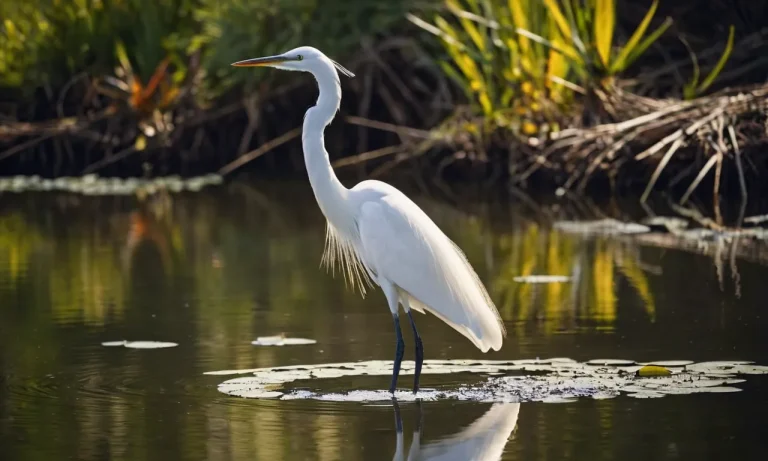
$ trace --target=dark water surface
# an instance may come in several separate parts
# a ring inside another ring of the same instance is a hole
[[[389,312],[379,289],[362,299],[319,267],[324,241],[324,223],[306,182],[275,185],[232,184],[191,193],[146,199],[48,194],[0,194],[0,459],[155,460],[284,460],[393,459],[398,449],[393,405],[381,404],[254,400],[222,395],[215,387],[229,377],[203,375],[205,371],[393,358],[394,341]],[[541,218],[515,204],[483,202],[457,206],[423,197],[415,199],[465,251],[495,300],[510,334],[501,351],[484,354],[433,316],[417,316],[427,359],[568,357],[580,361],[598,358],[623,358],[641,361],[679,359],[768,361],[768,267],[748,258],[716,264],[714,257],[622,239],[568,235],[552,230]],[[749,377],[739,393],[675,395],[657,399],[583,399],[573,403],[523,403],[519,405],[442,401],[400,405],[404,431],[401,459],[407,459],[414,431],[421,415],[420,448],[427,459],[469,460],[472,450],[489,449],[486,459],[527,460],[569,460],[765,459],[768,377]],[[257,337],[279,334],[316,339],[314,346],[258,347],[249,343]],[[153,350],[102,347],[101,342],[124,339],[174,341],[179,347]],[[385,389],[389,377],[328,380],[329,389]],[[571,274],[573,283],[524,285],[512,278],[529,274]],[[474,376],[423,376],[423,386],[451,388]],[[413,358],[411,330],[404,328],[407,361]],[[411,376],[403,376],[400,387],[411,385]],[[482,443],[472,439],[479,431],[487,437]]]

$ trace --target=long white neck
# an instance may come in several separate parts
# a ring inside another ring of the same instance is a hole
[[[341,91],[338,74],[330,62],[324,62],[311,71],[319,86],[319,95],[316,105],[308,110],[305,116],[303,127],[302,141],[305,163],[313,191],[321,210],[330,223],[341,230],[349,225],[349,217],[346,212],[345,204],[349,190],[342,185],[336,176],[331,166],[328,153],[325,148],[323,135],[325,128],[332,120],[339,107],[341,98]]]

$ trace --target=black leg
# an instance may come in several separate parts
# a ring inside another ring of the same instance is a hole
[[[396,387],[398,377],[404,352],[404,343],[400,327],[398,314],[393,314],[393,319],[397,341],[396,352],[393,369],[392,379],[390,389],[390,393],[394,394]]]
[[[397,433],[402,433],[403,429],[402,425],[402,421],[401,417],[400,408],[397,400],[394,397],[392,398],[395,417],[396,434]]]
[[[422,341],[418,332],[410,310],[407,311],[407,312],[413,331],[415,342],[415,372],[413,392],[414,394],[418,392],[419,386],[419,382],[423,361],[423,345]]]
[[[417,413],[417,419],[415,432],[421,433],[422,431],[424,419],[422,402],[420,398],[416,400],[418,412]]]

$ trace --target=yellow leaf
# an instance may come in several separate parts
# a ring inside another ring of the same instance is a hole
[[[141,135],[140,135],[136,138],[134,148],[138,151],[142,151],[146,148],[146,144],[147,144],[145,136]]]
[[[609,67],[611,47],[615,24],[615,0],[596,0],[595,21],[594,20],[595,32],[594,30],[597,51],[605,68]]]
[[[569,38],[572,36],[572,33],[568,22],[560,9],[558,5],[557,0],[542,0],[548,9],[552,18],[553,18],[559,28],[562,35]]]
[[[513,21],[516,27],[526,30],[529,30],[526,12],[522,4],[522,0],[509,0],[509,8],[512,15]],[[529,40],[527,37],[520,35],[518,39],[522,53],[525,54],[529,53],[530,47]]]
[[[480,93],[479,97],[479,101],[486,115],[490,115],[493,111],[492,103],[491,102],[487,94],[487,93],[482,92],[484,93]]]
[[[557,85],[552,81],[553,77],[558,77],[564,79],[567,77],[568,69],[568,61],[565,55],[558,51],[550,48],[548,55],[546,78],[545,84],[550,90],[550,94],[559,92],[561,85]],[[568,47],[557,31],[553,29],[551,40],[554,45],[562,49]],[[554,29],[554,18],[550,17],[550,27]]]
[[[661,366],[657,366],[647,365],[649,366],[644,366],[636,372],[636,376],[642,377],[659,376],[667,376],[672,373],[666,368]]]
[[[4,22],[7,34],[10,39],[14,39],[15,33],[15,26],[13,22],[9,19],[5,19]]]
[[[538,126],[532,122],[530,121],[524,121],[522,125],[522,132],[526,135],[532,135],[536,134],[538,130]]]
[[[453,27],[446,21],[441,16],[436,16],[435,21],[435,25],[442,31],[450,37],[454,39],[458,40],[458,35]]]
[[[525,94],[529,95],[533,92],[534,88],[532,83],[528,81],[526,81],[521,84],[521,91]]]

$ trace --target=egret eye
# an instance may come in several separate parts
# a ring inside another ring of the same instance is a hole
[[[304,59],[303,56],[304,55],[297,55],[297,59],[298,61],[302,61]]]

